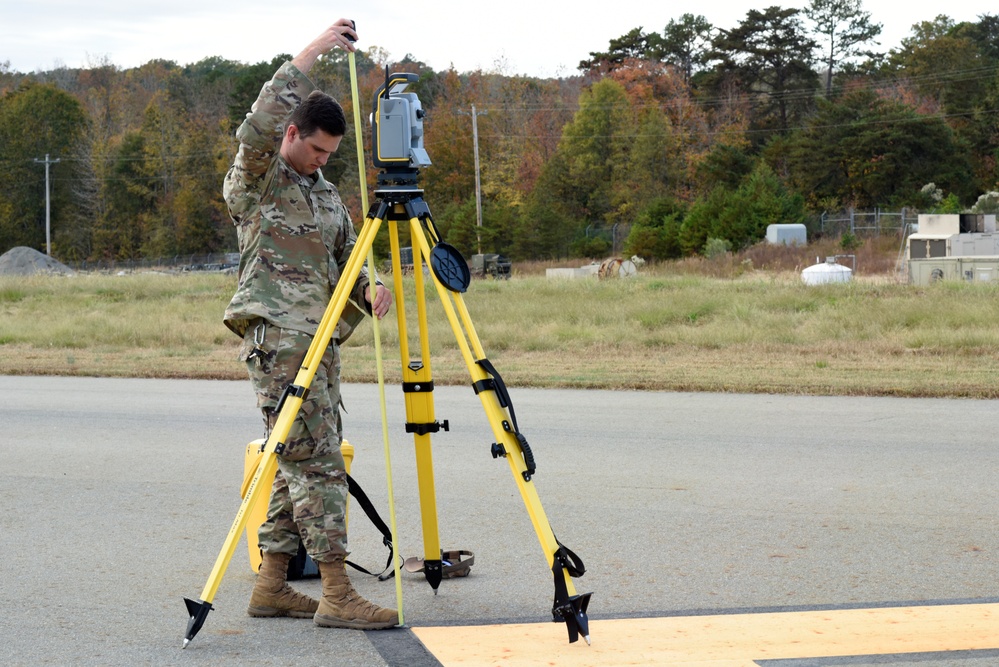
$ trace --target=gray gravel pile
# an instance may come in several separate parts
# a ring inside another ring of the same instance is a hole
[[[0,275],[30,275],[40,273],[51,273],[69,275],[73,273],[72,269],[44,254],[34,249],[22,246],[13,248],[0,256]]]

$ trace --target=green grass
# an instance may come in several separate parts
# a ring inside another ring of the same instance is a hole
[[[796,273],[751,271],[727,279],[672,272],[668,266],[648,269],[633,279],[548,280],[541,276],[516,277],[508,281],[474,281],[464,298],[482,347],[511,385],[871,395],[999,397],[999,285],[953,283],[921,288],[863,275],[851,283],[806,287]],[[65,374],[243,379],[246,371],[235,359],[239,341],[220,321],[236,281],[232,275],[188,274],[0,277],[0,374]],[[435,379],[443,384],[469,381],[455,338],[433,286],[427,286],[428,320]],[[344,346],[344,378],[349,381],[374,381],[376,374],[372,329],[364,324]],[[401,380],[396,317],[394,310],[381,326],[387,380]],[[416,309],[411,278],[404,281],[411,352],[416,352]]]

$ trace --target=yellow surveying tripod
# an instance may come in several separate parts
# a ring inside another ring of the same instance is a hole
[[[557,540],[545,514],[533,481],[536,468],[533,452],[519,427],[507,387],[483,350],[462,297],[471,280],[468,265],[456,249],[442,241],[418,184],[419,168],[431,164],[422,146],[422,109],[415,94],[404,92],[407,85],[418,78],[413,74],[386,74],[386,81],[376,94],[374,108],[374,164],[384,169],[378,176],[377,201],[369,210],[354,247],[294,382],[285,389],[276,424],[263,448],[262,457],[199,601],[184,598],[190,616],[184,641],[185,648],[202,627],[222,577],[246,523],[249,509],[268,494],[287,436],[330,340],[383,221],[388,224],[407,420],[406,431],[414,435],[424,547],[424,574],[435,593],[442,579],[442,551],[439,540],[430,435],[449,427],[435,419],[423,266],[429,265],[433,282],[496,440],[490,449],[494,458],[506,458],[554,578],[553,621],[566,623],[570,644],[581,635],[590,643],[586,611],[591,593],[576,594],[572,579],[586,572],[580,559]],[[419,327],[419,354],[411,357],[407,332],[398,223],[408,224],[412,241],[416,304]]]

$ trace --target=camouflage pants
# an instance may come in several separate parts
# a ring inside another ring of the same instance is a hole
[[[278,465],[266,518],[258,533],[259,545],[264,552],[296,554],[301,539],[308,554],[319,563],[347,553],[345,515],[348,490],[346,480],[345,463],[340,450],[342,436],[339,386],[340,360],[338,344],[331,344],[327,348],[307,394],[286,438],[284,453],[278,457]],[[286,387],[294,381],[313,337],[302,332],[274,327],[260,319],[250,324],[239,357],[245,361],[263,415],[268,438],[278,419],[277,405]]]

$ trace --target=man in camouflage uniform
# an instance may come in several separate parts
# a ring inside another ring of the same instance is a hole
[[[325,181],[320,169],[338,148],[347,126],[341,106],[316,88],[307,75],[317,58],[337,47],[354,50],[348,37],[357,38],[349,20],[341,19],[328,28],[291,61],[284,63],[262,90],[236,135],[240,142],[237,156],[225,179],[224,196],[237,231],[241,251],[238,288],[225,312],[224,323],[244,339],[239,358],[245,361],[269,433],[278,419],[277,405],[285,389],[296,376],[357,238],[351,220],[334,186]],[[397,612],[365,601],[353,590],[343,566],[347,551],[345,520],[347,492],[345,465],[340,449],[342,433],[339,410],[339,344],[362,315],[360,308],[380,318],[387,313],[392,301],[390,291],[376,282],[373,299],[368,275],[363,271],[350,293],[352,300],[338,326],[338,335],[330,342],[281,453],[266,520],[259,529],[262,562],[248,608],[250,616],[285,616],[313,618],[319,626],[370,629],[389,628],[397,623]],[[294,591],[286,583],[288,564],[301,542],[321,570],[323,595],[319,601]]]

